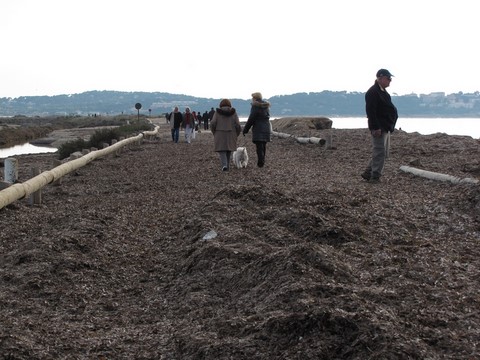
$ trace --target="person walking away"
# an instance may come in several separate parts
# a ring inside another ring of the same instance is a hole
[[[214,137],[214,151],[218,152],[221,164],[222,171],[228,171],[229,169],[231,155],[237,148],[237,139],[241,132],[241,127],[238,115],[235,108],[233,108],[230,99],[222,99],[219,106],[214,113],[210,126]]]
[[[209,128],[209,115],[208,111],[205,111],[203,114],[203,119],[204,125],[203,123],[204,129],[204,130],[208,130]]]
[[[178,144],[179,138],[180,127],[183,120],[182,114],[180,112],[178,106],[175,106],[173,110],[169,115],[170,126],[171,128],[172,141]]]
[[[263,167],[265,163],[266,151],[266,144],[271,141],[271,125],[269,120],[270,116],[269,109],[270,103],[262,98],[262,94],[259,92],[252,93],[251,111],[243,130],[244,137],[252,127],[252,142],[256,145],[257,163],[258,167]]]
[[[212,107],[210,111],[209,112],[208,119],[209,117],[210,124],[213,118],[213,116],[215,112],[214,108]]]
[[[197,114],[197,120],[198,122],[196,126],[198,132],[200,133],[201,131],[201,127],[203,123],[203,118],[201,113],[200,110]]]
[[[186,143],[190,144],[191,143],[192,135],[194,130],[195,122],[193,115],[189,107],[185,107],[185,112],[183,115],[183,126],[185,133],[185,139]]]
[[[195,111],[192,111],[192,113],[194,120],[194,125],[192,133],[192,139],[194,139],[196,138],[196,134],[198,130],[198,120],[197,115]]]
[[[366,112],[368,120],[368,127],[371,134],[372,142],[372,153],[371,158],[364,172],[361,174],[362,178],[370,182],[379,182],[384,170],[385,161],[388,156],[390,141],[390,135],[394,130],[398,117],[398,113],[397,109],[392,102],[390,94],[386,90],[390,85],[393,76],[387,69],[381,69],[377,71],[375,83],[369,89],[365,95]]]

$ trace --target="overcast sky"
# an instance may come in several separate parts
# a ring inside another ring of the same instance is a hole
[[[210,0],[0,0],[0,31],[2,51],[0,57],[0,97],[71,94],[94,90],[165,92],[212,98],[233,98],[248,99],[253,91],[260,91],[267,97],[304,92],[319,92],[324,90],[364,92],[373,82],[378,68],[388,68],[395,76],[388,91],[398,94],[441,92],[474,92],[480,90],[480,68],[478,0],[296,0],[292,1]]]

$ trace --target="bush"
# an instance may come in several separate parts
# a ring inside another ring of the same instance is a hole
[[[59,159],[63,159],[68,157],[73,153],[77,151],[81,151],[82,149],[89,148],[88,144],[89,143],[80,138],[79,137],[78,139],[71,141],[65,143],[59,146],[58,151]]]
[[[103,143],[107,143],[111,145],[113,139],[118,140],[122,137],[128,137],[139,133],[143,131],[147,131],[152,130],[154,126],[151,124],[144,122],[145,123],[131,124],[113,128],[106,128],[94,131],[88,142],[80,139],[64,143],[58,148],[59,160],[69,157],[71,153],[94,147],[97,148],[101,148]]]
[[[120,136],[120,131],[119,133],[118,128],[112,128],[108,129],[107,128],[99,130],[98,130],[90,137],[89,142],[89,147],[102,148],[102,144],[105,143],[111,144],[112,140],[114,139],[118,140]]]

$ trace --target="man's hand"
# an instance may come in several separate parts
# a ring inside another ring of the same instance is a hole
[[[371,133],[373,137],[381,137],[382,135],[382,130],[380,129],[375,129],[377,130],[372,130]]]

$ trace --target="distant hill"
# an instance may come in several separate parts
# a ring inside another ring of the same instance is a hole
[[[170,112],[173,106],[178,105],[182,110],[186,106],[190,106],[193,111],[205,112],[212,107],[217,107],[220,99],[202,98],[187,95],[156,92],[87,91],[83,93],[66,95],[46,96],[28,96],[13,98],[0,98],[0,116],[13,116],[17,115],[36,116],[67,115],[103,115],[136,114],[135,103],[142,103],[141,114],[152,115],[158,115]],[[340,91],[324,91],[316,93],[298,93],[290,95],[278,95],[270,98],[272,117],[300,115],[320,115],[332,117],[358,117],[365,116],[364,107],[364,93]],[[455,94],[435,93],[417,95],[413,94],[400,96],[392,95],[393,101],[398,108],[400,116],[407,117],[480,117],[480,93],[460,93]],[[233,104],[240,116],[248,116],[250,109],[250,101],[241,99],[231,99]]]

